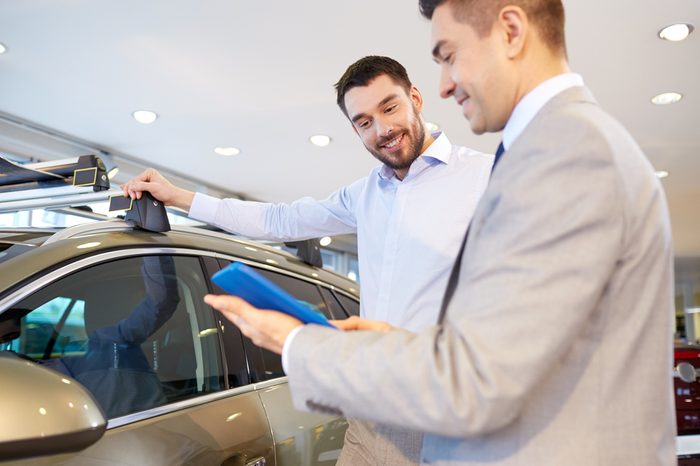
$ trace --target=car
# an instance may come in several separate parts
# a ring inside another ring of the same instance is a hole
[[[144,230],[135,222],[116,218],[65,228],[0,228],[0,371],[3,380],[0,437],[0,460],[19,465],[221,464],[247,466],[335,465],[347,426],[345,418],[295,411],[279,356],[254,345],[229,321],[202,301],[206,293],[224,293],[211,280],[212,275],[233,262],[244,263],[332,320],[359,314],[359,291],[357,283],[272,246],[248,241],[220,232],[189,226],[175,226],[162,232]]]
[[[698,377],[700,366],[700,346],[682,341],[676,341],[674,349],[674,391],[678,438],[679,466],[700,466],[700,381]]]

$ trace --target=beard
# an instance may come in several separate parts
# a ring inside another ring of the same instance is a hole
[[[380,138],[374,147],[365,146],[374,157],[393,170],[402,170],[410,167],[413,162],[420,156],[425,140],[425,130],[414,107],[413,112],[413,117],[408,129],[399,128],[395,133],[388,137]],[[401,151],[394,154],[386,154],[381,146],[402,135],[409,143]],[[405,152],[407,157],[402,157]]]

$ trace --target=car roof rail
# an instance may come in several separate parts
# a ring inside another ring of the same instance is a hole
[[[106,200],[109,196],[108,192],[110,185],[105,166],[101,159],[93,154],[48,162],[25,164],[19,164],[0,156],[0,212],[7,212],[48,207],[65,206],[102,200]]]
[[[55,243],[67,239],[90,234],[112,232],[131,231],[137,228],[133,222],[119,219],[115,220],[95,222],[96,223],[86,223],[70,227],[60,230],[48,238],[43,244],[44,245]]]

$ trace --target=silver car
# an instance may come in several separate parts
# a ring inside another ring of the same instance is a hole
[[[347,427],[345,419],[295,411],[279,357],[256,346],[203,301],[204,294],[220,291],[209,278],[234,260],[248,264],[299,299],[309,303],[329,318],[342,319],[359,312],[357,283],[320,268],[308,265],[297,257],[264,245],[238,240],[232,236],[193,227],[176,227],[162,234],[135,229],[129,222],[115,220],[83,225],[62,230],[0,229],[0,377],[2,381],[0,436],[0,459],[8,464],[63,465],[334,465]]]

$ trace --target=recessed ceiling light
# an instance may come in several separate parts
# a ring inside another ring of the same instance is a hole
[[[315,145],[320,147],[324,147],[329,145],[331,141],[330,137],[326,135],[322,135],[318,134],[320,135],[314,135],[309,138],[310,142]]]
[[[0,54],[1,54],[5,53],[7,49],[6,48],[4,44],[0,43]]]
[[[233,147],[216,147],[214,150],[215,153],[219,155],[226,156],[232,156],[237,155],[240,153],[240,149]]]
[[[662,39],[672,41],[680,41],[685,39],[692,33],[694,29],[693,25],[684,23],[678,23],[666,27],[662,29],[658,32],[658,36]]]
[[[659,105],[666,105],[675,103],[681,100],[683,96],[679,93],[673,92],[669,92],[665,93],[662,93],[655,96],[651,99],[652,103]]]
[[[661,179],[669,176],[669,172],[664,170],[660,170],[655,172],[657,177]]]
[[[332,240],[330,237],[326,236],[325,236],[320,239],[320,245],[325,247],[331,244]]]
[[[426,122],[426,128],[431,132],[435,132],[440,130],[439,124],[438,126],[437,124],[430,122]]]
[[[154,111],[140,110],[132,113],[133,118],[138,122],[144,124],[150,124],[154,122],[158,117],[158,116]]]

